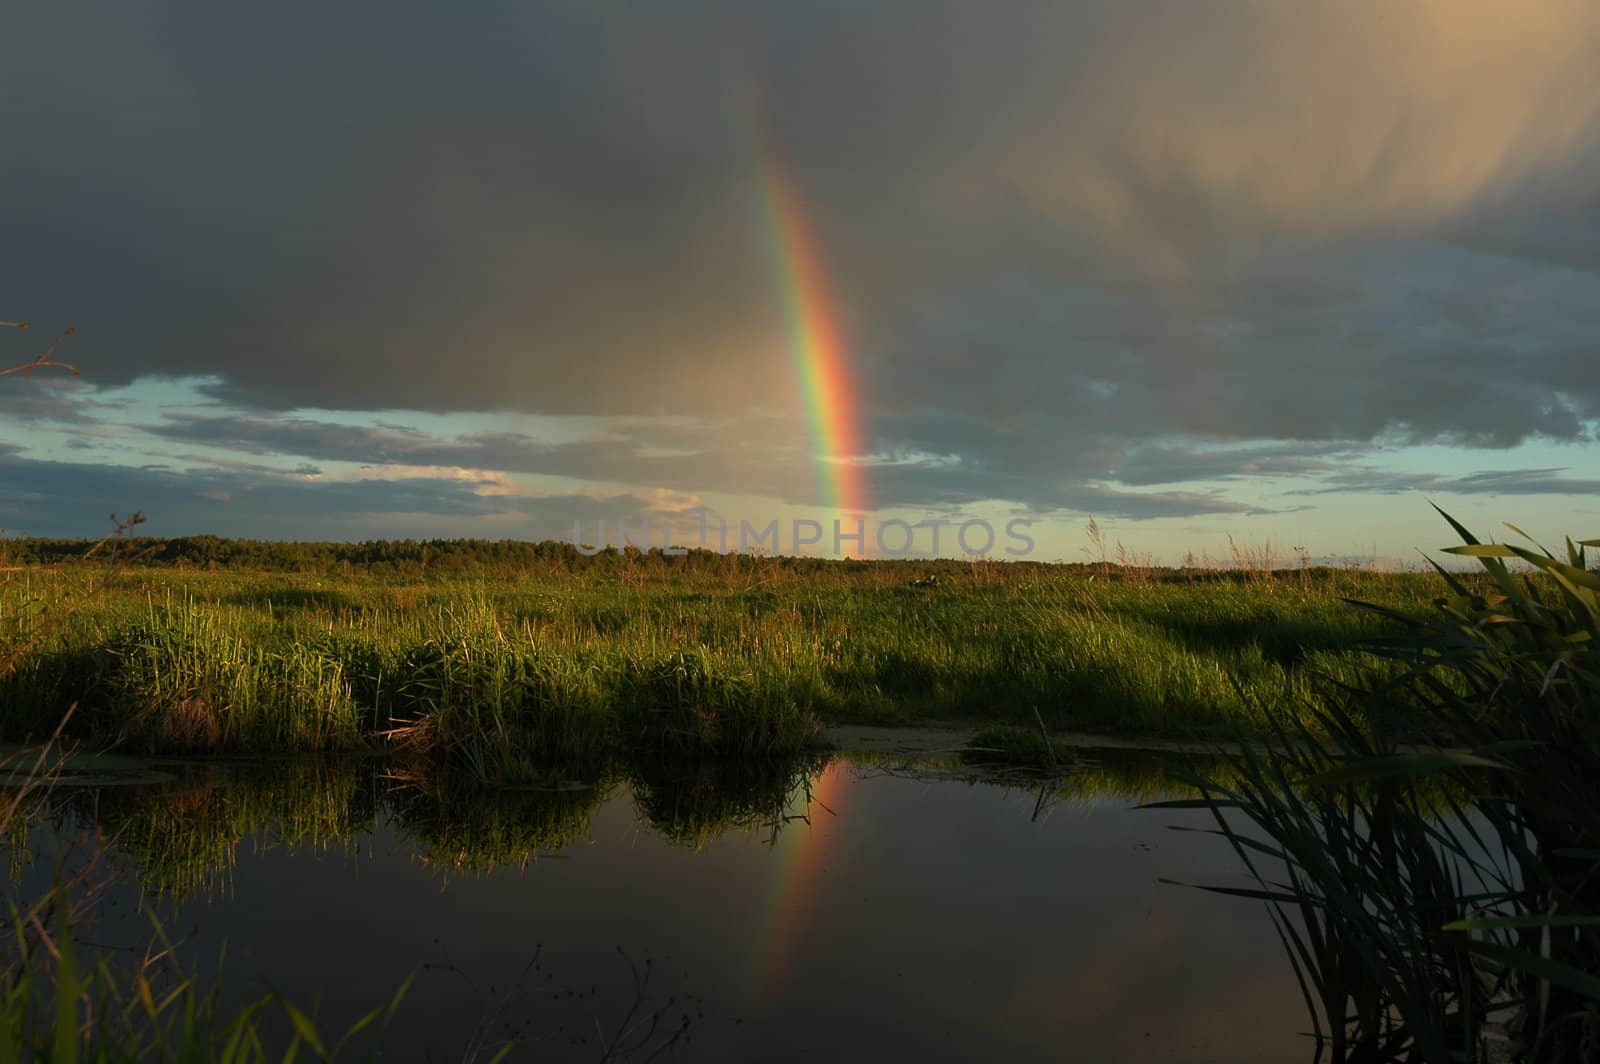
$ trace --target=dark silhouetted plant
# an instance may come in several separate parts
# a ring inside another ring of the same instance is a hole
[[[1237,774],[1192,778],[1202,797],[1161,805],[1206,807],[1255,880],[1253,888],[1208,887],[1266,901],[1301,982],[1317,1035],[1339,1061],[1474,1061],[1487,1059],[1488,1036],[1497,1024],[1507,1030],[1518,1059],[1551,1063],[1600,1059],[1600,627],[1600,576],[1588,568],[1585,550],[1600,541],[1567,542],[1564,558],[1535,547],[1482,543],[1445,514],[1464,543],[1447,551],[1479,561],[1481,573],[1455,573],[1435,565],[1446,591],[1428,612],[1365,605],[1399,626],[1401,634],[1370,646],[1398,670],[1335,696],[1311,715],[1272,713],[1275,730],[1263,748],[1246,748]]]

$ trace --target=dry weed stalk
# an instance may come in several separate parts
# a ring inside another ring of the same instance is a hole
[[[10,647],[0,647],[0,678],[16,669],[18,663],[49,634],[51,630],[84,608],[107,583],[104,579],[91,587],[51,618],[51,623],[39,624],[28,638]],[[102,549],[124,537],[134,528],[147,520],[141,511],[122,518],[113,513],[110,518],[115,524],[114,530],[95,542],[82,556],[86,559],[95,555]],[[112,548],[108,560],[108,578],[117,560],[116,550]],[[136,560],[156,549],[152,545],[124,560]],[[8,573],[0,583],[8,582],[14,574]]]
[[[1095,519],[1091,516],[1087,525],[1087,531],[1092,547],[1081,548],[1093,559],[1097,558],[1102,579],[1109,579],[1109,560],[1103,532]]]
[[[69,337],[75,333],[75,327],[69,326],[42,352],[29,361],[4,369],[0,369],[0,376],[7,376],[19,373],[29,378],[34,370],[44,368],[57,368],[66,370],[72,376],[80,376],[80,371],[74,366],[56,359],[55,354]],[[30,327],[30,322],[0,321],[0,327],[8,327],[24,330]]]
[[[1240,546],[1230,532],[1227,538],[1230,550],[1231,566],[1234,571],[1244,573],[1253,581],[1268,581],[1272,580],[1278,567],[1271,541],[1267,540],[1259,547]]]
[[[44,368],[63,368],[74,376],[80,375],[79,369],[54,357],[66,339],[75,333],[75,327],[68,326],[54,342],[31,360],[0,371],[0,377],[19,374],[29,378],[34,370]],[[5,676],[15,669],[18,662],[47,636],[53,624],[42,624],[37,626],[30,637],[11,647],[0,647],[0,676]],[[110,519],[114,526],[113,530],[91,545],[82,557],[90,558],[126,536],[147,519],[142,512],[136,512],[121,518],[112,512]],[[105,585],[104,581],[94,586],[52,619],[57,625],[79,611]],[[31,326],[28,321],[0,321],[0,326],[25,330]],[[111,546],[109,564],[117,562],[117,551]],[[127,560],[135,560],[152,547]],[[10,581],[11,575],[7,574],[4,581]]]

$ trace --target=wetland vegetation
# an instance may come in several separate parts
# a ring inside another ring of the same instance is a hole
[[[6,739],[40,738],[70,705],[75,735],[124,759],[62,765],[53,788],[7,804],[15,868],[26,870],[43,825],[108,839],[153,907],[230,895],[245,841],[283,852],[362,854],[363,840],[384,835],[446,883],[518,874],[594,840],[597,819],[620,808],[670,850],[717,853],[733,837],[804,858],[841,774],[1022,790],[1021,820],[1040,823],[1062,802],[1105,812],[1144,803],[1231,843],[1235,875],[1206,879],[1196,852],[1164,877],[1264,903],[1310,1018],[1313,1050],[1337,1061],[1583,1061],[1600,1045],[1600,841],[1595,648],[1600,642],[1600,583],[1580,543],[1560,554],[1477,542],[1457,525],[1480,572],[1415,574],[1268,567],[1157,572],[1133,567],[813,561],[635,553],[590,558],[561,548],[455,544],[261,547],[216,540],[198,560],[180,543],[169,558],[135,543],[134,561],[109,568],[50,561],[45,543],[4,588]],[[194,980],[121,975],[98,953],[87,982],[44,961],[83,909],[58,885],[11,915],[24,963],[12,966],[8,1044],[135,1045],[237,1045],[249,1060],[282,1043],[328,1048],[311,1016],[277,993],[225,1009]],[[936,756],[827,751],[824,725],[954,725]],[[371,1033],[403,1012],[379,993],[335,1019]],[[1085,731],[1169,746],[1169,753],[1084,750],[1064,738]],[[666,1052],[692,1023],[680,1003],[656,1007],[683,1026],[636,1042],[621,1028],[610,1043]],[[121,1017],[125,1028],[61,1035],[61,1012]],[[921,822],[895,846],[939,839],[951,826]],[[30,919],[65,912],[54,939]],[[638,968],[631,1017],[648,1008]],[[968,888],[991,882],[989,869],[967,870]],[[79,986],[72,1002],[37,991]]]
[[[1463,543],[1448,550],[1481,563],[1483,583],[1441,571],[1442,595],[1424,612],[1383,610],[1404,632],[1376,648],[1397,670],[1326,698],[1308,720],[1291,711],[1276,710],[1274,733],[1263,746],[1243,745],[1227,776],[1189,776],[1203,796],[1160,803],[1167,808],[1206,808],[1256,882],[1254,888],[1217,888],[1267,903],[1299,979],[1317,1036],[1335,1060],[1580,1062],[1600,1059],[1600,667],[1600,579],[1586,552],[1600,541],[1568,542],[1559,554],[1533,545],[1483,543],[1447,516]]]
[[[281,545],[212,540],[124,543],[136,561],[110,570],[62,561],[82,546],[26,540],[9,545],[19,568],[0,590],[0,633],[15,665],[0,681],[7,741],[49,734],[65,706],[76,705],[72,728],[91,742],[137,752],[271,752],[395,748],[428,752],[485,780],[515,781],[549,762],[598,762],[624,751],[740,759],[793,752],[813,744],[822,725],[1003,724],[1136,736],[1217,736],[1264,731],[1262,705],[1308,711],[1329,684],[1354,683],[1378,663],[1358,645],[1386,631],[1382,616],[1349,608],[1347,597],[1401,609],[1422,607],[1436,591],[1430,576],[1327,569],[1156,570],[1116,565],[806,560],[656,552],[584,556],[568,546],[469,543]]]

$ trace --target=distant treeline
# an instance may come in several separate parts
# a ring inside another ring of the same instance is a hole
[[[126,537],[110,543],[119,557],[147,566],[282,571],[313,571],[348,568],[407,571],[462,571],[604,564],[617,553],[608,551],[591,558],[567,542],[470,539],[409,539],[332,542],[267,541],[200,535],[165,539],[150,537]],[[22,538],[0,541],[0,563],[17,566],[69,563],[82,560],[94,541],[79,539]],[[698,560],[722,557],[712,551],[692,551]],[[649,552],[660,558],[660,550]]]
[[[119,558],[140,566],[257,571],[314,572],[352,570],[398,573],[498,572],[554,569],[601,570],[622,565],[682,566],[699,571],[748,568],[757,558],[693,548],[682,554],[666,555],[658,548],[647,551],[610,549],[587,555],[569,542],[470,539],[372,540],[361,542],[301,542],[250,540],[201,535],[175,538],[131,537],[117,539],[100,550],[113,549]],[[19,538],[0,540],[0,566],[66,565],[83,560],[95,541],[80,539]],[[948,559],[889,561],[779,556],[758,559],[763,566],[796,573],[897,565],[933,573],[969,568],[970,562]],[[1035,567],[1042,563],[1006,562],[1007,567]]]
[[[1247,581],[1278,578],[1335,579],[1353,571],[1344,567],[1300,566],[1290,568],[1256,556],[1240,562],[1170,567],[1147,563],[1037,561],[1020,559],[897,558],[865,559],[724,553],[695,547],[668,555],[657,547],[644,552],[632,547],[585,553],[569,542],[471,539],[404,539],[333,542],[270,541],[201,535],[173,538],[117,537],[89,554],[96,541],[84,539],[0,538],[0,568],[67,565],[88,561],[102,564],[109,558],[140,567],[267,572],[394,575],[462,574],[497,575],[537,572],[659,571],[713,575],[747,574],[757,567],[765,577],[828,575],[838,577],[857,575],[936,584],[965,573],[1075,573],[1118,581],[1151,582],[1208,580]],[[1366,572],[1363,577],[1415,575]]]

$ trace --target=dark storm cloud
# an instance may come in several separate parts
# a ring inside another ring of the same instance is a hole
[[[277,455],[378,466],[442,467],[576,478],[692,492],[714,485],[725,491],[751,491],[798,501],[808,500],[815,481],[811,461],[795,449],[782,447],[782,434],[771,419],[759,416],[691,425],[615,423],[596,435],[557,444],[514,432],[472,433],[448,439],[402,426],[364,426],[302,418],[171,415],[162,423],[145,426],[145,431],[159,438],[261,455]]]
[[[1234,439],[1370,440],[1379,437],[1506,447],[1534,434],[1564,439],[1590,439],[1600,411],[1600,376],[1590,369],[1600,355],[1600,275],[1530,265],[1523,261],[1442,244],[1426,248],[1395,247],[1262,259],[1225,286],[1196,285],[1180,296],[1154,300],[1145,287],[1069,285],[1058,289],[1033,278],[991,282],[949,295],[940,314],[881,363],[874,391],[899,409],[977,414],[993,425],[1046,424],[1062,442],[1178,433]],[[939,419],[925,418],[932,436]]]
[[[124,379],[141,372],[216,373],[233,399],[340,407],[642,409],[683,403],[723,377],[738,381],[778,307],[751,261],[760,251],[748,195],[752,164],[730,131],[715,63],[705,59],[723,35],[715,23],[637,13],[625,20],[592,8],[480,7],[470,16],[419,5],[232,9],[175,3],[161,17],[111,5],[60,5],[17,13],[7,37],[30,42],[0,74],[7,163],[1,189],[8,249],[3,288],[38,318],[77,320],[100,347],[99,379]]]
[[[647,484],[654,488],[692,491],[710,481],[726,490],[770,494],[799,505],[811,501],[815,474],[804,456],[772,446],[768,421],[758,418],[716,425],[619,425],[596,437],[555,445],[518,433],[479,433],[446,439],[401,426],[361,426],[304,419],[178,415],[145,430],[160,438],[261,455],[280,455],[359,464],[440,467]],[[1020,501],[1036,510],[1067,508],[1132,518],[1260,511],[1212,492],[1138,493],[1081,480],[1099,474],[1091,454],[1070,462],[1043,447],[1013,440],[999,450],[974,442],[971,450],[985,456],[943,460],[933,456],[872,467],[874,505],[938,509],[992,499]],[[1281,455],[1244,454],[1227,466],[1233,473],[1264,472],[1290,460]],[[1200,480],[1222,467],[1214,464],[1168,480]],[[1131,484],[1162,482],[1131,479],[1119,472],[1118,479]],[[1135,461],[1149,468],[1149,452]]]
[[[283,454],[361,463],[397,463],[484,467],[485,463],[452,460],[438,461],[439,456],[465,457],[466,446],[453,446],[414,429],[398,426],[361,426],[303,418],[269,419],[245,416],[216,416],[174,414],[164,423],[145,427],[149,433],[163,438],[261,454]]]
[[[323,460],[504,469],[687,490],[757,490],[800,501],[811,493],[781,299],[758,191],[762,135],[778,148],[824,253],[859,381],[879,499],[918,506],[996,497],[1043,507],[1093,502],[1104,488],[1319,471],[1328,447],[1381,439],[1506,447],[1534,435],[1591,442],[1600,409],[1600,202],[1600,9],[1579,0],[1552,0],[1533,13],[1493,3],[1070,5],[485,3],[468,8],[369,1],[337,5],[35,4],[8,14],[9,53],[0,73],[0,314],[83,326],[73,354],[105,385],[149,375],[211,375],[211,392],[261,417],[161,425],[166,438]],[[673,449],[659,425],[569,446],[509,434],[448,439],[266,416],[302,408],[518,411],[705,418]],[[1166,438],[1314,442],[1250,459],[1143,448]],[[1205,493],[1134,494],[1128,508],[1235,507]],[[61,419],[69,408],[13,398],[9,416]],[[783,415],[753,447],[741,418]]]
[[[1130,491],[1100,481],[1071,462],[1058,462],[1054,469],[1032,468],[1021,471],[1011,464],[931,459],[872,467],[873,501],[877,506],[938,511],[955,510],[979,500],[1005,500],[1018,503],[1035,513],[1065,510],[1131,519],[1273,512],[1265,508],[1233,499],[1217,491]]]
[[[1231,500],[1218,493],[1182,492],[1130,492],[1099,484],[1089,484],[1064,491],[1056,504],[1061,508],[1113,517],[1132,519],[1197,516],[1209,514],[1229,514],[1258,515],[1276,511]]]
[[[45,422],[59,424],[91,424],[94,420],[92,409],[71,391],[34,386],[26,382],[15,384],[8,382],[0,387],[0,418],[22,422]]]
[[[1343,448],[1333,447],[1318,448],[1304,443],[1281,443],[1269,445],[1224,449],[1206,448],[1192,449],[1164,446],[1148,446],[1137,449],[1116,467],[1117,481],[1127,485],[1145,485],[1197,481],[1229,480],[1250,477],[1298,477],[1325,472],[1338,466],[1329,457],[1341,453]]]
[[[1291,494],[1321,494],[1354,491],[1392,493],[1422,492],[1451,494],[1528,495],[1543,494],[1593,496],[1600,494],[1600,479],[1569,476],[1566,467],[1550,467],[1483,471],[1457,476],[1383,471],[1357,468],[1326,477],[1325,487],[1301,489]]]
[[[382,480],[326,481],[254,468],[132,468],[110,465],[29,460],[0,444],[0,524],[12,534],[82,536],[110,530],[109,513],[145,512],[151,519],[141,530],[162,536],[187,534],[202,529],[220,534],[260,538],[339,539],[425,534],[482,536],[487,528],[517,539],[570,538],[574,521],[636,519],[659,511],[657,503],[632,495],[598,497],[578,493],[526,496],[485,493],[481,484],[433,477]]]

